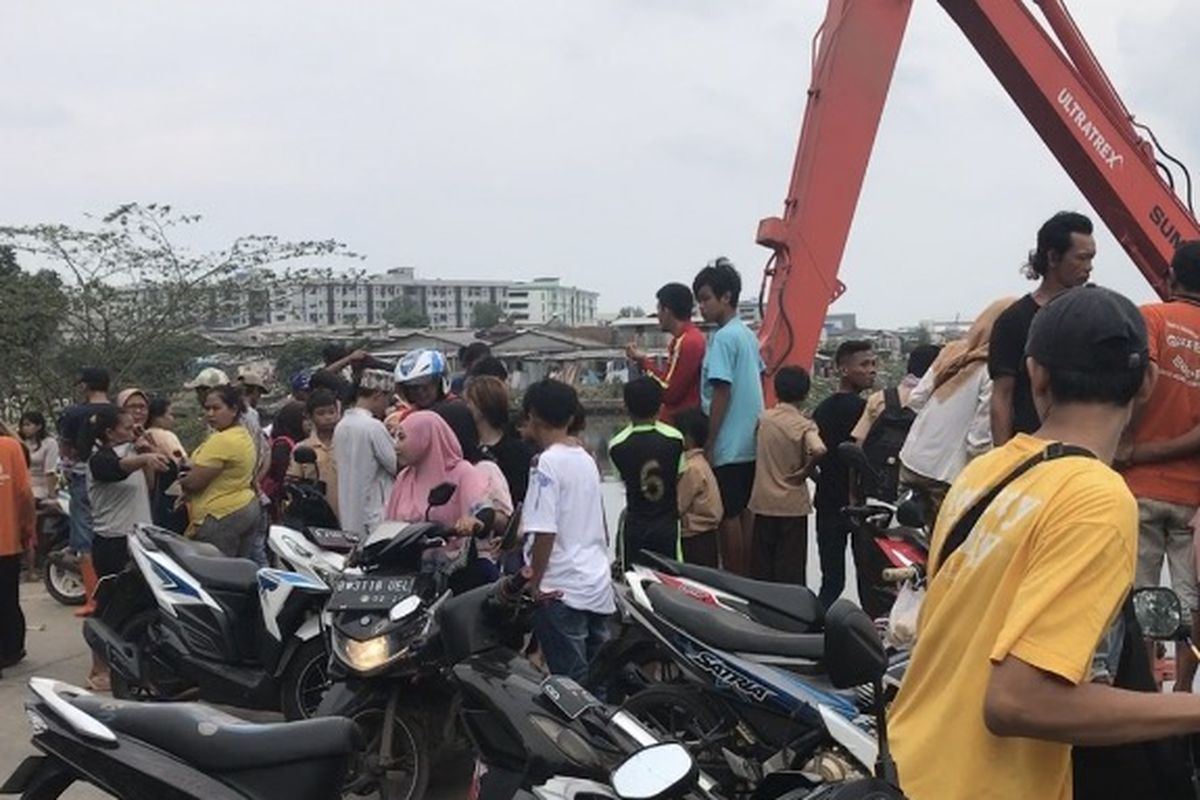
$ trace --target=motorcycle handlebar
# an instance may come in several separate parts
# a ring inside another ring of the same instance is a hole
[[[915,579],[919,576],[918,569],[912,566],[907,567],[895,568],[887,568],[882,571],[882,577],[883,581],[891,583],[900,583],[907,580]]]

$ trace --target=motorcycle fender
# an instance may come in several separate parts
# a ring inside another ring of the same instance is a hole
[[[298,649],[305,643],[322,635],[322,628],[319,615],[313,615],[305,620],[289,640],[272,675],[277,678],[281,677]]]
[[[36,796],[39,787],[67,769],[65,765],[56,758],[44,755],[36,755],[25,758],[17,767],[0,788],[0,794],[9,795],[23,794],[28,791]]]
[[[874,736],[862,730],[832,708],[824,704],[818,704],[818,709],[825,727],[832,739],[850,752],[865,770],[872,772],[878,756],[878,746]]]
[[[360,710],[372,707],[383,708],[387,703],[389,685],[374,681],[351,681],[353,682],[334,683],[326,693],[320,704],[316,713],[317,717],[335,716],[354,717]]]

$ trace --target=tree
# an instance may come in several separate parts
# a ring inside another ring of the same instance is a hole
[[[414,301],[407,298],[397,298],[388,305],[383,314],[384,320],[391,326],[402,328],[424,328],[429,327],[430,323],[429,319],[423,308]]]
[[[499,305],[494,303],[480,303],[473,306],[471,316],[471,324],[473,328],[482,329],[490,328],[498,324],[505,316],[503,308]]]
[[[48,269],[33,273],[24,272],[18,264],[15,251],[9,247],[0,247],[0,362],[5,366],[0,372],[0,398],[14,400],[22,406],[33,400],[37,405],[48,408],[60,390],[53,379],[52,366],[55,360],[59,328],[68,306],[59,276]]]
[[[621,308],[617,316],[621,318],[636,317],[643,317],[647,316],[645,310],[639,306],[626,306]]]
[[[190,369],[190,360],[210,348],[197,333],[203,323],[232,316],[253,319],[271,313],[269,289],[276,281],[296,279],[273,270],[277,264],[318,257],[354,255],[333,239],[289,242],[267,234],[238,237],[226,248],[210,252],[195,252],[182,242],[186,229],[201,221],[201,216],[177,213],[169,205],[128,203],[99,218],[89,217],[90,227],[78,228],[58,223],[0,227],[0,244],[48,265],[60,282],[62,310],[50,346],[50,357],[33,370],[11,377],[21,388],[41,385],[49,402],[67,400],[78,368],[86,365],[107,366],[116,385],[139,385],[149,391],[175,389]],[[0,329],[19,324],[23,308],[6,301],[0,309]],[[41,277],[40,291],[47,292],[49,278]]]

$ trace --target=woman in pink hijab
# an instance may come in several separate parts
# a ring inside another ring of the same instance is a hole
[[[449,503],[429,511],[429,519],[454,528],[460,534],[469,534],[482,524],[473,517],[478,511],[489,506],[489,486],[487,477],[465,459],[454,432],[441,416],[431,411],[422,410],[410,413],[400,424],[396,452],[402,469],[397,476],[386,510],[386,519],[412,522],[425,519],[429,491],[442,482],[454,483],[457,488]]]

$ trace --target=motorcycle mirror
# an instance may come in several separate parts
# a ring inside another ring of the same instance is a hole
[[[457,488],[455,484],[448,482],[443,482],[433,487],[429,492],[427,502],[430,507],[438,507],[446,505],[451,499],[455,493]]]
[[[824,649],[829,678],[836,688],[846,689],[865,684],[871,684],[882,678],[888,665],[887,656],[875,626],[869,616],[861,609],[849,600],[839,599],[827,611],[825,621]]]
[[[898,504],[895,514],[897,522],[901,525],[914,528],[922,528],[926,525],[925,511],[921,503],[913,499],[907,499]]]
[[[688,751],[679,743],[669,742],[649,746],[632,755],[619,765],[611,774],[611,786],[620,800],[653,800],[682,792],[695,780],[697,769],[694,761]]]
[[[869,461],[865,452],[861,446],[854,442],[841,442],[837,448],[837,452],[843,463],[854,470],[857,474],[863,490],[868,496],[872,496],[877,489],[880,479],[880,475]]]
[[[297,463],[307,465],[313,465],[317,463],[317,456],[315,452],[311,447],[305,446],[298,446],[293,450],[292,457]]]
[[[1174,591],[1165,587],[1150,587],[1135,590],[1132,597],[1134,612],[1143,635],[1151,639],[1174,640],[1185,638],[1187,631],[1181,601]]]

